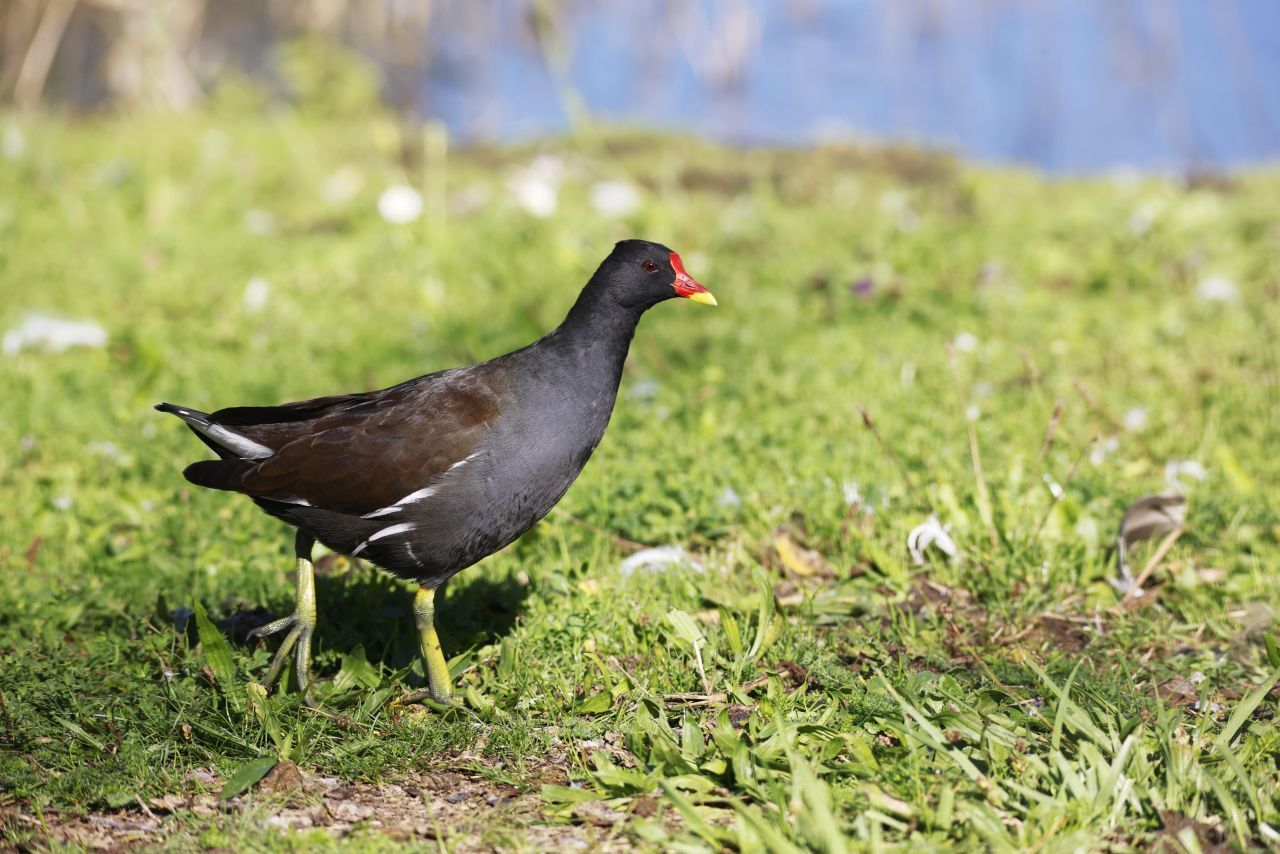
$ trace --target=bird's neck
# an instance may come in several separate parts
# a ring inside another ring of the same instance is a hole
[[[562,351],[576,359],[608,367],[619,376],[638,323],[644,310],[619,305],[593,280],[582,292],[564,320],[551,336]]]

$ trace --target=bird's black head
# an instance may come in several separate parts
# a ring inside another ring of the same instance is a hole
[[[708,290],[687,274],[679,256],[669,248],[657,243],[634,239],[619,242],[597,271],[592,281],[594,286],[607,293],[608,297],[622,306],[642,311],[672,297],[681,297],[712,305],[717,302]]]

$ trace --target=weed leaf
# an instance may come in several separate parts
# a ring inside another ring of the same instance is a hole
[[[612,707],[612,698],[611,694],[607,689],[596,693],[581,702],[578,708],[579,713],[586,715],[599,714],[609,711]]]
[[[370,690],[376,688],[380,684],[381,676],[378,670],[368,660],[363,645],[357,645],[352,651],[343,658],[340,670],[333,679],[334,686],[341,690],[358,687]]]
[[[246,791],[265,777],[268,772],[277,764],[277,758],[269,756],[255,759],[237,769],[225,783],[220,793],[220,797],[224,802]]]
[[[243,711],[243,700],[237,685],[237,671],[229,644],[218,629],[209,618],[202,605],[198,602],[194,605],[198,636],[203,654],[218,683],[218,688],[237,713]]]

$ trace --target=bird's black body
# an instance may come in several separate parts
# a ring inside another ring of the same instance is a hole
[[[531,345],[491,361],[430,374],[387,389],[268,407],[230,408],[207,414],[162,403],[158,408],[178,415],[222,458],[189,465],[184,475],[196,485],[246,493],[264,510],[341,553],[357,555],[429,589],[516,539],[545,515],[564,494],[593,453],[609,422],[629,346],[641,314],[664,299],[706,291],[685,275],[676,255],[664,246],[641,241],[623,241],[594,274],[561,326]]]

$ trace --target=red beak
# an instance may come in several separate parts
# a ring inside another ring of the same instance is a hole
[[[688,275],[678,254],[672,252],[668,257],[676,277],[672,285],[678,296],[709,305],[718,305],[715,297],[702,285]]]

